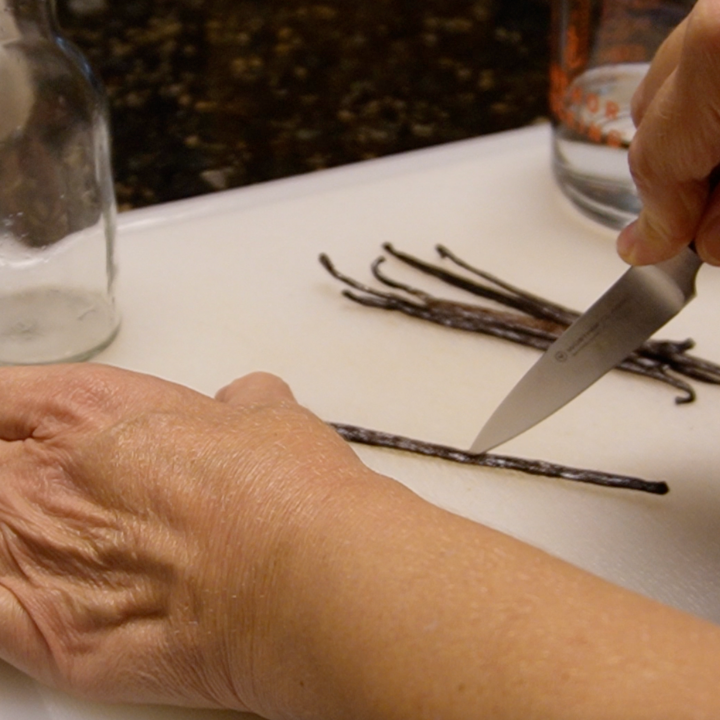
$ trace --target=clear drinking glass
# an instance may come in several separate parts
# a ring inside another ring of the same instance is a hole
[[[556,179],[563,192],[582,212],[608,226],[619,229],[634,219],[642,207],[628,168],[628,149],[634,133],[630,110],[630,102],[636,88],[644,76],[655,53],[663,41],[690,11],[696,0],[553,0],[553,39],[550,100],[553,123],[553,168]]]
[[[86,360],[111,342],[120,326],[113,293],[115,270],[113,254],[116,211],[110,157],[108,121],[104,93],[81,54],[59,34],[52,0],[0,0],[0,364],[30,364]]]

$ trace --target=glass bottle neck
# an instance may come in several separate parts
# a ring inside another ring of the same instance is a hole
[[[55,32],[55,0],[0,0],[0,42],[16,39],[33,35],[47,35]]]

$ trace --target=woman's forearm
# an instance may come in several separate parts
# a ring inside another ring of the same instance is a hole
[[[314,546],[294,566],[286,607],[277,617],[285,631],[279,647],[289,657],[306,658],[298,667],[284,665],[283,673],[298,703],[288,717],[351,718],[374,720],[418,718],[566,719],[605,718],[616,720],[720,717],[720,688],[715,679],[720,660],[720,630],[710,624],[621,589],[512,538],[432,506],[391,481],[378,477],[353,491],[326,517],[326,534],[316,533]]]

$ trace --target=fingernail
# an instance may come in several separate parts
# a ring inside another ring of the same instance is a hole
[[[620,257],[628,263],[633,264],[636,256],[638,243],[641,242],[637,228],[637,220],[623,229],[620,233],[617,240],[617,250]]]
[[[633,265],[642,265],[659,262],[672,256],[682,248],[684,244],[681,239],[674,243],[667,234],[659,231],[659,227],[653,224],[653,218],[642,212],[637,220],[622,230],[618,237],[617,244],[617,251],[624,260]]]

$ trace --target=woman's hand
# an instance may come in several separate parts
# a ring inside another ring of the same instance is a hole
[[[96,365],[0,369],[0,656],[45,683],[97,700],[247,709],[274,714],[273,703],[283,703],[282,680],[267,688],[276,661],[272,619],[282,611],[276,605],[293,594],[283,585],[286,567],[296,572],[304,542],[320,507],[334,508],[330,496],[340,496],[343,475],[369,475],[340,437],[295,403],[287,386],[272,376],[256,373],[232,384],[213,399],[159,379]]]
[[[562,720],[720,717],[720,700],[716,672],[720,656],[720,631],[714,626],[614,586],[523,543],[434,506],[397,483],[366,468],[335,432],[295,403],[287,387],[273,376],[254,374],[231,384],[213,399],[161,380],[100,365],[0,369],[0,656],[45,683],[97,700],[246,709],[273,720],[312,718],[355,720],[402,720],[418,717]]]
[[[720,163],[720,0],[698,0],[690,14],[660,48],[645,79],[634,96],[633,117],[637,130],[630,149],[630,167],[644,207],[638,220],[623,230],[618,238],[618,251],[627,261],[636,264],[654,263],[673,256],[693,240],[700,256],[708,263],[720,265],[720,189],[712,187],[710,175]]]

